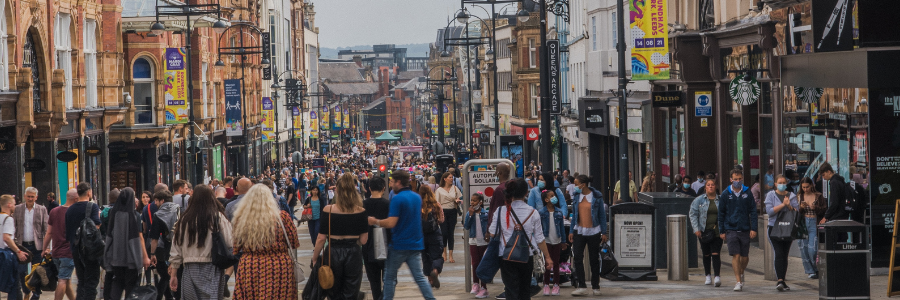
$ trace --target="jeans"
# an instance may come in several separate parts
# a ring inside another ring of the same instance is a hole
[[[397,284],[397,275],[399,267],[405,262],[409,269],[412,276],[426,300],[435,300],[429,283],[422,270],[421,250],[401,250],[389,249],[388,256],[385,265],[383,300],[391,300],[394,298],[395,288]]]
[[[591,285],[593,289],[599,289],[600,269],[600,249],[601,235],[600,233],[590,236],[584,236],[576,233],[573,238],[573,255],[576,279],[578,288],[586,288],[586,281],[583,261],[584,257],[585,247],[588,247],[589,258],[592,277],[591,280]]]
[[[560,284],[560,276],[559,272],[560,260],[560,252],[564,243],[556,244],[555,245],[547,244],[548,252],[550,256],[554,263],[553,268],[545,270],[543,278],[543,284],[548,285],[552,283],[558,285]]]
[[[31,265],[35,265],[39,264],[42,260],[42,253],[36,249],[36,246],[34,242],[25,242],[20,245],[23,245],[25,249],[20,249],[20,250],[28,252],[32,255]],[[27,274],[30,269],[28,264],[18,264],[18,273],[23,295],[27,295],[32,293],[32,291],[27,288],[25,278]],[[33,292],[34,294],[32,297],[39,298],[42,291],[38,290]]]
[[[817,258],[817,250],[818,244],[816,230],[817,223],[816,218],[812,218],[806,217],[806,226],[809,233],[808,239],[798,240],[798,244],[804,269],[806,274],[816,274],[818,271],[816,262]]]
[[[310,235],[313,245],[315,245],[319,231],[320,227],[319,225],[320,220],[318,219],[316,220],[311,220],[307,221],[307,223]]]
[[[506,300],[512,300],[531,299],[531,288],[530,281],[532,273],[533,258],[529,258],[528,263],[513,262],[501,259],[500,266],[501,277],[505,286]]]
[[[719,276],[721,267],[721,252],[723,241],[719,236],[715,236],[713,240],[707,243],[703,243],[702,241],[699,241],[701,250],[703,257],[704,272],[707,275],[713,274],[715,276]],[[711,267],[714,273],[710,273],[710,269]],[[717,253],[714,256],[713,253]]]
[[[95,261],[86,261],[82,260],[78,251],[72,251],[75,268],[75,273],[78,279],[76,293],[76,300],[93,300],[97,298],[97,287],[100,281],[100,263]]]

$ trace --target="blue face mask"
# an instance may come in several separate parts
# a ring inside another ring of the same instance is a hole
[[[732,184],[732,190],[734,191],[738,191],[742,188],[743,184],[742,181],[733,181]]]
[[[554,205],[556,205],[558,202],[557,196],[556,198],[555,196],[550,198],[550,203]]]
[[[579,187],[575,187],[574,190],[576,194],[580,194],[582,193],[582,189]]]
[[[683,187],[686,189],[690,188],[691,185],[687,183],[683,183]]]
[[[787,187],[787,185],[785,184],[778,184],[776,185],[778,190],[784,192],[782,191],[786,191]]]
[[[545,187],[545,183],[542,181],[538,181],[537,186],[539,189],[543,189]]]

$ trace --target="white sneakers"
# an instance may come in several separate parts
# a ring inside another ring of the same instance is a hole
[[[733,291],[737,292],[742,291],[743,284],[740,282],[736,283],[736,284],[733,290]]]
[[[593,289],[593,295],[596,296],[600,296],[600,290],[598,289]]]
[[[588,296],[589,294],[588,290],[585,288],[577,288],[570,294],[573,296]]]
[[[714,286],[716,287],[720,287],[721,285],[721,280],[719,276],[716,276],[714,279]]]
[[[705,279],[705,283],[703,284],[707,285],[711,285],[712,284],[712,280],[710,275],[706,275]]]
[[[707,275],[705,281],[704,285],[710,285],[714,283],[716,288],[721,286],[721,280],[719,276],[715,276],[714,281],[713,278],[709,275]]]

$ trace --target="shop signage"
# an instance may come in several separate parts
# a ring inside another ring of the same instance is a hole
[[[605,113],[604,109],[588,109],[590,110],[585,110],[584,114],[585,122],[585,128],[602,128],[604,125],[604,113]]]
[[[43,161],[39,159],[27,159],[24,163],[24,167],[25,171],[30,172],[32,172],[42,170],[46,167],[46,163]]]
[[[69,151],[62,151],[64,152],[59,152],[56,156],[59,161],[66,162],[70,162],[75,160],[79,157],[76,153]]]
[[[86,147],[84,153],[89,156],[97,156],[101,154],[101,148],[96,146],[89,146],[91,147]]]
[[[817,103],[824,94],[824,88],[794,87],[794,92],[798,100],[799,100],[805,103]]]
[[[274,124],[275,126],[275,114],[273,101],[268,97],[263,97],[261,103],[262,121],[261,119],[262,133],[262,138],[264,142],[270,142],[275,141]]]
[[[271,60],[270,48],[267,46],[270,45],[270,32],[262,32],[261,35],[262,54],[262,58]],[[272,80],[272,66],[275,64],[273,63],[267,67],[263,69],[263,80]]]
[[[741,105],[749,105],[754,103],[758,100],[760,93],[760,86],[755,78],[748,76],[738,76],[733,79],[729,85],[729,93],[733,101]]]
[[[188,112],[186,81],[185,54],[183,48],[167,48],[165,54],[165,72],[163,76],[163,84],[166,113],[165,111],[166,120],[166,124],[182,124],[187,123],[189,117]]]
[[[226,136],[242,136],[243,133],[241,87],[241,79],[226,79],[224,82],[225,111],[226,117]]]
[[[695,99],[695,117],[708,117],[712,116],[712,103],[711,99],[712,93],[711,91],[697,91],[694,93]]]
[[[847,51],[853,50],[853,29],[854,19],[852,13],[854,7],[853,0],[817,0],[813,2],[812,11],[813,38],[814,38],[815,52]],[[879,30],[884,30],[891,27],[886,27]]]
[[[706,118],[701,118],[700,121],[701,121],[700,124],[701,127],[708,127],[708,119]]]
[[[540,133],[538,128],[536,127],[529,127],[531,128],[526,128],[526,140],[531,141],[535,141],[539,139],[540,137]]]
[[[112,142],[107,145],[107,148],[111,150],[121,150],[125,149],[126,145],[124,142]]]
[[[893,205],[896,199],[900,199],[900,176],[900,145],[890,142],[895,140],[895,130],[900,124],[900,119],[896,118],[900,110],[900,90],[880,90],[870,89],[869,94],[872,108],[869,112],[869,124],[878,124],[878,126],[869,126],[869,154],[872,160],[871,172],[872,200],[872,205]]]
[[[658,92],[652,92],[651,96],[652,100],[652,107],[678,107],[684,105],[683,93],[680,91],[662,91]]]
[[[547,50],[549,70],[549,96],[547,101],[549,101],[550,113],[554,115],[557,115],[561,113],[561,102],[560,97],[561,93],[560,76],[560,47],[559,40],[547,40]]]
[[[634,1],[630,7],[630,22],[628,34],[623,35],[632,37],[631,44],[632,80],[648,80],[669,79],[669,72],[670,66],[668,44],[667,0],[656,0],[654,1]]]
[[[158,157],[158,161],[164,163],[168,163],[172,161],[173,159],[174,158],[170,155],[168,154],[163,154],[159,156]]]
[[[9,140],[0,140],[0,153],[8,153],[14,150],[16,146],[14,142]]]

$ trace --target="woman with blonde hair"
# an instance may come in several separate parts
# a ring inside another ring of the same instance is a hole
[[[442,244],[443,240],[441,227],[445,220],[444,211],[432,192],[428,186],[423,186],[418,189],[419,194],[422,199],[422,225],[424,248],[422,252],[423,272],[430,280],[433,287],[440,288],[440,283],[438,277],[442,270],[444,260],[442,256],[443,250]]]
[[[432,192],[435,192],[439,187],[434,176],[429,176],[428,179],[429,184],[428,185],[432,190]]]
[[[312,263],[317,271],[323,264],[330,266],[334,276],[333,286],[324,293],[332,300],[349,299],[357,299],[361,287],[363,262],[362,252],[360,246],[366,243],[368,239],[368,219],[362,204],[362,198],[356,188],[356,178],[350,173],[345,173],[337,181],[334,204],[325,206],[321,220],[324,226],[319,232],[313,254]],[[317,282],[307,283],[307,289],[312,284],[318,284]],[[327,240],[328,247],[324,248]]]
[[[233,250],[235,254],[242,253],[237,269],[235,288],[233,295],[234,300],[249,299],[298,299],[297,290],[294,282],[293,261],[288,251],[294,251],[299,245],[297,233],[290,216],[285,212],[281,211],[270,189],[264,185],[258,184],[250,188],[238,205],[233,218]]]

